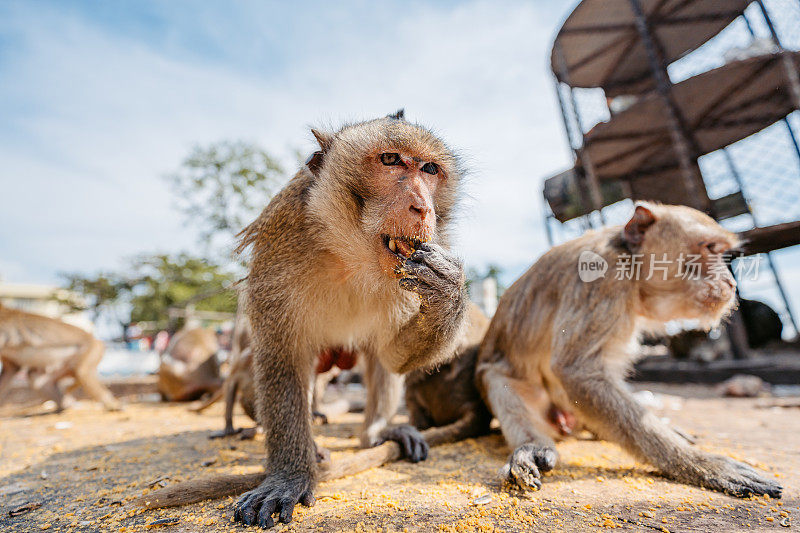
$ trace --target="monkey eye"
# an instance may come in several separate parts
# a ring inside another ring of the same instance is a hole
[[[398,153],[380,153],[380,159],[383,165],[389,166],[400,165],[402,161]]]
[[[438,166],[434,163],[430,162],[424,164],[421,168],[422,171],[429,174],[433,175],[437,174],[439,170]]]

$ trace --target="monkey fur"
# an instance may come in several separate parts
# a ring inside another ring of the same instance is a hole
[[[85,330],[56,319],[5,307],[0,304],[0,360],[2,367],[0,374],[0,405],[8,393],[13,380],[20,371],[27,370],[33,384],[55,400],[58,413],[64,409],[64,394],[57,383],[64,378],[71,377],[95,400],[102,403],[107,410],[119,410],[121,406],[108,389],[97,378],[97,367],[103,356],[105,348],[103,343]]]
[[[475,368],[477,349],[490,321],[476,305],[470,304],[467,313],[466,324],[452,360],[431,370],[416,370],[406,376],[406,402],[412,424],[423,431],[419,434],[405,426],[388,427],[384,433],[387,441],[372,448],[362,450],[329,464],[318,464],[319,480],[326,481],[355,474],[399,459],[412,453],[426,455],[428,446],[436,446],[488,433],[491,416],[481,398],[475,383]],[[133,505],[154,508],[181,506],[212,498],[219,498],[240,493],[258,486],[267,475],[263,472],[250,475],[235,475],[219,474],[186,481],[165,487],[137,499]]]
[[[465,317],[466,302],[463,265],[448,249],[448,228],[459,193],[461,169],[453,152],[431,132],[399,115],[348,125],[334,133],[312,130],[320,148],[242,235],[239,251],[252,247],[247,288],[247,311],[251,326],[257,416],[265,432],[267,447],[266,478],[258,487],[243,495],[235,504],[234,519],[250,526],[273,527],[276,513],[280,522],[289,523],[296,503],[312,504],[317,474],[317,451],[312,440],[307,392],[316,357],[323,350],[338,346],[364,355],[368,393],[362,442],[366,447],[380,443],[401,396],[402,373],[441,362],[453,354]]]
[[[698,320],[706,329],[717,325],[735,305],[735,282],[724,261],[723,254],[739,245],[737,236],[722,228],[711,218],[689,207],[639,203],[627,225],[596,230],[549,250],[503,294],[478,353],[478,386],[513,450],[504,471],[508,482],[525,488],[540,488],[542,472],[555,468],[558,456],[553,442],[558,436],[528,401],[545,390],[555,405],[575,411],[578,419],[599,437],[615,442],[674,480],[744,497],[753,494],[781,497],[781,485],[742,462],[699,450],[635,401],[623,381],[636,355],[639,334],[661,332],[665,323],[674,319]],[[609,271],[593,281],[580,281],[578,264],[586,258],[606,263]],[[696,262],[698,275],[689,266],[689,259]]]
[[[219,367],[216,356],[220,348],[214,332],[203,328],[188,328],[177,332],[162,355],[158,373],[158,390],[165,401],[193,401],[209,393],[214,394],[222,387],[222,380],[219,374]]]

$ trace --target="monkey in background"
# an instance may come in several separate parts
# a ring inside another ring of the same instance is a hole
[[[448,249],[448,228],[459,193],[461,169],[453,152],[429,130],[408,122],[400,112],[384,118],[348,125],[334,133],[313,131],[320,147],[282,191],[277,194],[256,221],[243,231],[239,251],[252,247],[247,290],[247,310],[253,334],[253,359],[257,416],[265,432],[267,448],[266,478],[258,487],[242,496],[235,505],[234,520],[272,528],[276,512],[280,522],[289,523],[296,503],[311,505],[317,476],[317,452],[312,438],[307,393],[317,354],[334,346],[357,352],[364,357],[367,389],[366,423],[360,439],[366,447],[387,439],[385,431],[399,403],[403,373],[441,362],[453,354],[465,319],[466,300],[463,265]]]
[[[56,402],[57,412],[64,410],[64,395],[57,382],[70,376],[95,400],[102,403],[107,410],[119,410],[121,406],[110,391],[98,380],[97,367],[103,356],[105,348],[103,343],[85,330],[56,319],[8,308],[0,304],[0,361],[2,368],[0,375],[0,405],[7,396],[14,378],[21,370],[27,370],[32,385],[44,392]]]
[[[216,357],[219,350],[219,345],[215,332],[202,328],[185,328],[175,334],[161,358],[158,374],[158,390],[165,401],[193,401],[209,393],[214,394],[223,385],[219,372],[219,365]]]
[[[624,226],[603,228],[551,249],[503,294],[478,354],[478,386],[513,451],[504,470],[508,482],[527,488],[540,488],[542,472],[554,469],[558,457],[553,440],[559,436],[529,403],[544,388],[556,406],[574,410],[580,421],[601,438],[613,441],[673,479],[743,497],[753,494],[780,497],[782,489],[778,483],[741,462],[695,448],[636,401],[623,382],[637,351],[636,342],[639,333],[659,331],[667,321],[678,319],[699,320],[706,329],[717,325],[735,305],[735,283],[722,255],[739,244],[737,236],[718,225],[713,219],[689,207],[638,203],[631,219]],[[579,263],[586,255],[609,265],[608,275],[584,283],[579,277]],[[687,259],[698,258],[691,270]]]
[[[247,416],[256,422],[255,397],[252,363],[252,349],[247,344],[239,356],[234,358],[230,371],[221,388],[192,411],[200,413],[218,401],[224,396],[225,400],[224,422],[225,426],[223,430],[211,434],[209,438],[214,439],[237,435],[242,439],[249,439],[255,436],[257,428],[233,428],[233,411],[237,400]],[[326,424],[329,416],[348,411],[349,407],[346,402],[328,407],[322,401],[325,389],[341,368],[337,364],[350,368],[355,364],[355,353],[335,358],[325,351],[320,356],[313,382],[311,386],[312,398],[310,403],[313,420]]]

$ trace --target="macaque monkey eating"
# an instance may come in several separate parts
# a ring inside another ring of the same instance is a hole
[[[0,303],[0,360],[2,367],[0,374],[0,405],[7,396],[14,378],[22,370],[27,370],[31,383],[37,386],[56,402],[57,413],[64,409],[64,395],[57,382],[70,376],[95,400],[102,403],[107,410],[120,410],[120,404],[106,387],[101,384],[97,376],[97,369],[105,350],[103,343],[85,330],[56,319],[4,307]]]
[[[256,221],[243,231],[239,251],[252,247],[246,305],[251,327],[257,417],[265,431],[267,451],[266,480],[236,501],[234,520],[267,528],[273,526],[276,513],[280,522],[288,523],[298,502],[311,506],[317,477],[317,451],[312,438],[308,389],[319,352],[332,347],[343,347],[364,357],[368,395],[361,444],[371,447],[388,438],[385,431],[400,399],[403,373],[443,361],[454,353],[466,312],[465,279],[462,264],[448,249],[449,224],[459,195],[461,170],[453,152],[429,130],[408,122],[400,112],[384,118],[348,125],[333,133],[312,130],[320,147],[281,192],[277,194]]]
[[[735,305],[735,282],[722,255],[739,244],[736,235],[722,228],[711,218],[689,207],[640,203],[625,226],[603,228],[551,249],[503,294],[480,349],[478,359],[478,384],[509,445],[514,449],[505,468],[508,482],[528,489],[541,487],[541,473],[555,468],[558,456],[553,442],[558,435],[536,410],[529,407],[529,398],[538,397],[542,385],[555,405],[574,411],[579,420],[599,437],[616,442],[643,461],[649,462],[669,478],[742,497],[754,494],[780,497],[783,488],[772,479],[741,462],[694,448],[685,439],[638,403],[623,383],[636,353],[636,339],[642,332],[658,333],[666,322],[676,319],[698,320],[706,329],[717,325]]]
[[[193,401],[208,393],[214,394],[222,385],[216,355],[219,350],[218,341],[214,332],[203,328],[189,328],[177,332],[162,355],[158,373],[158,389],[165,401]]]

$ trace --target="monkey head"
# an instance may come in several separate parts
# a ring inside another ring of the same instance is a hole
[[[722,227],[710,217],[692,208],[639,202],[632,217],[622,230],[622,238],[632,257],[641,259],[641,269],[637,276],[641,308],[638,314],[661,323],[677,319],[691,319],[699,321],[704,328],[714,327],[734,307],[736,298],[736,282],[726,263],[724,254],[740,244],[737,236]]]
[[[420,242],[432,241],[447,246],[447,228],[456,200],[462,172],[456,156],[442,141],[429,130],[405,120],[402,111],[383,118],[344,126],[333,134],[312,129],[321,149],[311,156],[306,164],[314,179],[308,202],[311,212],[319,223],[320,243],[345,264],[368,270],[376,276],[396,276],[397,267],[413,253]]]

